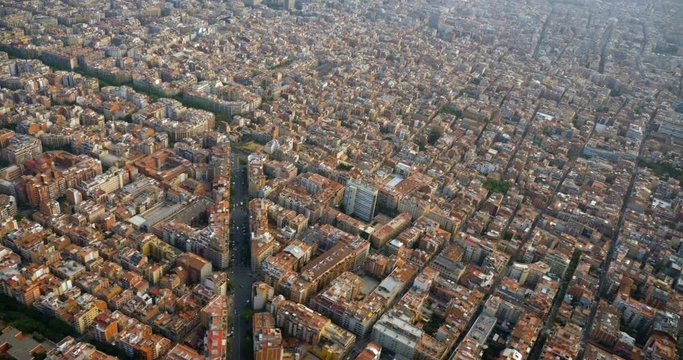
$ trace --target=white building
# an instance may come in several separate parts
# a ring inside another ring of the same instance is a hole
[[[370,184],[354,179],[349,179],[346,185],[344,196],[344,209],[347,214],[352,215],[367,222],[371,221],[375,214],[378,192],[377,188]]]

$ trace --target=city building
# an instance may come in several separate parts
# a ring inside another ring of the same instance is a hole
[[[253,326],[253,343],[255,360],[283,360],[283,341],[280,329],[275,327],[275,321],[272,314],[267,312],[254,313],[252,320]]]
[[[378,190],[372,185],[351,178],[346,184],[345,188],[343,205],[345,213],[355,216],[364,221],[369,222],[373,219],[376,209]]]

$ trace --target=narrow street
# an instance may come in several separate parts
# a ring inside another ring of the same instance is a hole
[[[615,23],[610,23],[606,29],[603,35],[599,64],[598,71],[599,73],[603,74],[607,60],[609,48],[609,44],[611,40],[614,27]]]
[[[533,57],[534,59],[538,58],[540,48],[547,34],[547,30],[553,14],[554,8],[553,8],[549,14],[546,17],[542,26],[542,28],[538,39],[534,48]]]
[[[598,289],[591,304],[589,315],[583,330],[580,349],[575,359],[582,360],[584,357],[586,348],[589,340],[590,334],[597,312],[598,305],[601,298],[605,297],[605,294],[608,283],[608,276],[610,265],[614,260],[619,241],[619,237],[624,221],[629,198],[631,197],[639,172],[639,165],[636,163],[631,176],[628,188],[623,198],[618,220],[612,236],[606,256],[601,265],[598,282]],[[646,141],[649,136],[653,126],[655,117],[657,116],[657,108],[651,115],[638,151],[638,159],[642,156]],[[654,99],[658,98],[659,93],[657,93]]]
[[[551,306],[548,316],[544,321],[543,327],[539,333],[539,338],[535,341],[533,346],[530,351],[529,359],[536,359],[540,357],[545,341],[546,337],[549,333],[554,323],[554,313],[556,313],[564,300],[564,295],[569,284],[570,283],[562,279],[560,284],[560,288],[556,293]],[[562,177],[551,200],[553,200],[561,188],[562,185],[568,176],[576,161],[576,158],[572,159]],[[579,157],[584,152],[595,131],[597,124],[596,120],[584,143],[579,153]],[[550,201],[545,208],[544,213],[550,212],[548,208],[551,203]],[[569,280],[573,275],[573,269],[570,275]]]
[[[229,278],[232,285],[233,301],[231,313],[232,325],[232,336],[229,340],[231,349],[229,358],[238,360],[243,359],[251,359],[253,355],[251,339],[251,316],[246,316],[245,311],[248,306],[251,310],[251,286],[257,277],[251,272],[250,264],[248,223],[249,219],[248,204],[249,199],[248,192],[246,165],[240,165],[239,158],[244,158],[243,154],[233,153],[232,183],[231,188],[232,219],[231,224],[231,267],[229,273]]]
[[[456,342],[455,349],[459,345],[470,330],[483,310],[484,305],[488,299],[492,296],[500,284],[501,280],[506,276],[508,267],[518,259],[521,252],[525,245],[531,238],[536,227],[545,214],[547,214],[550,206],[559,192],[564,182],[568,176],[576,160],[575,158],[565,165],[566,168],[560,180],[555,187],[552,194],[545,205],[534,219],[529,229],[521,239],[521,243],[511,256],[505,269],[496,275],[492,284],[486,291],[484,298],[473,314],[470,318],[465,328],[460,335]],[[528,130],[541,105],[539,104],[536,108],[533,116],[530,122],[527,126],[510,159],[503,174],[507,173],[517,154],[517,150],[521,145],[528,134]],[[594,126],[584,142],[583,149],[593,135],[595,128]],[[505,231],[512,221],[512,217],[506,226]],[[448,358],[453,360],[455,352]],[[517,213],[517,207],[513,215]]]

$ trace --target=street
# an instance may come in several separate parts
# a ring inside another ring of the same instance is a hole
[[[247,173],[246,165],[239,165],[239,154],[233,154],[233,159],[231,194],[231,203],[233,207],[231,214],[231,239],[232,265],[229,272],[229,276],[232,287],[234,301],[231,311],[232,323],[234,327],[232,338],[227,340],[231,343],[229,359],[250,359],[254,356],[251,342],[246,338],[251,336],[251,317],[244,315],[246,306],[251,307],[250,301],[251,297],[251,286],[255,278],[252,275],[250,266],[248,222],[249,218],[248,207],[249,196],[248,196]]]
[[[605,259],[602,261],[598,278],[598,290],[594,293],[594,298],[591,304],[588,318],[583,329],[581,340],[580,349],[575,359],[583,360],[589,341],[591,330],[595,320],[599,303],[602,298],[604,298],[608,283],[608,276],[611,264],[615,259],[616,252],[622,227],[624,223],[626,210],[628,205],[628,201],[632,195],[633,191],[639,172],[639,168],[637,164],[632,172],[627,190],[623,198],[618,220],[616,226],[613,231],[612,236]],[[654,124],[654,120],[659,110],[655,109],[651,115],[642,141],[639,146],[638,157],[641,158],[645,147],[645,143],[649,136]],[[659,92],[655,95],[655,99],[659,97]]]

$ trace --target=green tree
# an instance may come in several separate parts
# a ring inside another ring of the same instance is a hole
[[[449,114],[457,117],[460,118],[462,117],[462,112],[458,110],[454,107],[450,105],[445,105],[441,107],[439,111],[440,113]]]
[[[428,135],[428,142],[430,145],[434,145],[441,138],[443,134],[443,129],[439,127],[432,127]]]
[[[641,159],[637,161],[638,166],[650,168],[655,174],[657,176],[661,178],[671,177],[679,180],[682,187],[683,185],[683,169],[677,167],[670,163],[666,162],[655,163]]]
[[[415,142],[418,146],[418,148],[420,151],[424,151],[425,148],[427,143],[426,142],[423,137],[420,137],[416,139]]]
[[[437,313],[432,313],[432,314],[429,321],[424,325],[423,330],[427,332],[428,334],[432,335],[438,331],[439,327],[443,324],[445,320],[441,317],[436,314]]]
[[[241,320],[250,321],[252,318],[253,314],[253,310],[249,307],[247,305],[240,315],[240,317],[243,319]]]
[[[505,194],[508,190],[510,186],[510,185],[507,181],[497,180],[492,178],[488,178],[485,182],[484,184],[484,188],[488,190],[489,192]]]

